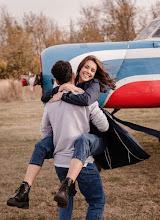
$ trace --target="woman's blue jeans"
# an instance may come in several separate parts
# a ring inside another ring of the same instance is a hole
[[[80,173],[77,178],[78,185],[80,190],[89,206],[87,211],[86,220],[101,220],[103,215],[104,208],[105,202],[105,194],[104,194],[102,182],[97,168],[95,164],[94,163],[90,163],[85,167],[83,167]],[[73,207],[73,199],[76,193],[75,186],[75,184],[74,184],[70,193],[69,199],[69,203],[67,207],[68,208],[60,208],[59,211],[59,220],[71,220],[72,213]],[[68,172],[68,168],[56,167],[55,167],[57,175],[58,175],[60,182],[61,182],[65,179]]]
[[[104,138],[99,137],[96,135],[88,133],[86,133],[82,135],[75,141],[74,147],[75,149],[74,151],[73,158],[77,158],[82,161],[83,165],[88,157],[88,156],[92,155],[96,155],[100,154],[104,151],[105,147],[105,143],[103,139]],[[41,166],[43,165],[44,159],[48,159],[53,158],[54,147],[53,142],[53,136],[51,136],[45,138],[36,144],[30,161],[29,163],[32,164],[39,165],[37,166]]]
[[[44,159],[48,159],[53,158],[54,145],[53,144],[53,136],[48,136],[50,137],[47,137],[43,139],[35,145],[35,147],[30,160],[29,164],[33,164],[35,165],[42,166],[44,162]]]
[[[71,158],[76,158],[82,161],[83,165],[84,164],[87,158],[92,155],[94,156],[95,155],[101,154],[104,150],[106,145],[104,139],[101,137],[96,136],[98,135],[87,133],[85,133],[76,139],[74,146],[74,150],[73,157]]]

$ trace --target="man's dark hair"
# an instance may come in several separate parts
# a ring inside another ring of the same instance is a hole
[[[70,81],[71,81],[72,77],[72,68],[69,62],[65,61],[59,61],[55,63],[52,68],[51,71],[53,75],[58,81],[61,85]]]

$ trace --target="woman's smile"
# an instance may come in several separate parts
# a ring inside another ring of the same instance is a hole
[[[79,83],[85,82],[91,80],[93,77],[94,79],[95,74],[97,70],[97,64],[91,60],[88,60],[81,69],[79,75]]]

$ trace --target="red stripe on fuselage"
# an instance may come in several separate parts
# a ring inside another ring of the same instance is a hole
[[[127,85],[122,86],[114,91],[113,93],[104,107],[115,108],[145,108],[156,107],[160,107],[160,80],[156,80],[154,81],[141,81],[125,84]]]

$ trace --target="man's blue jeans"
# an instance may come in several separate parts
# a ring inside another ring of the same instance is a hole
[[[85,133],[76,140],[74,146],[75,150],[74,151],[73,158],[77,158],[82,161],[83,165],[88,157],[88,156],[92,155],[96,155],[100,154],[104,151],[106,144],[103,139],[104,138],[99,137],[96,135],[88,133]],[[44,161],[44,159],[48,159],[53,158],[54,147],[53,142],[53,136],[51,136],[45,138],[36,144],[31,159],[29,163],[32,164],[39,165],[37,166],[42,166]]]
[[[86,216],[86,220],[101,220],[103,215],[104,208],[105,202],[105,195],[103,191],[103,187],[101,179],[97,168],[95,164],[94,163],[90,163],[85,167],[83,167],[80,173],[77,178],[79,188],[82,194],[84,195],[85,199],[89,206],[88,207],[87,215]],[[67,208],[60,208],[59,211],[59,220],[71,220],[72,213],[73,207],[73,199],[76,193],[75,186],[75,184],[70,192],[69,203]],[[68,168],[56,167],[55,168],[58,176],[61,183],[65,178],[68,172]]]

